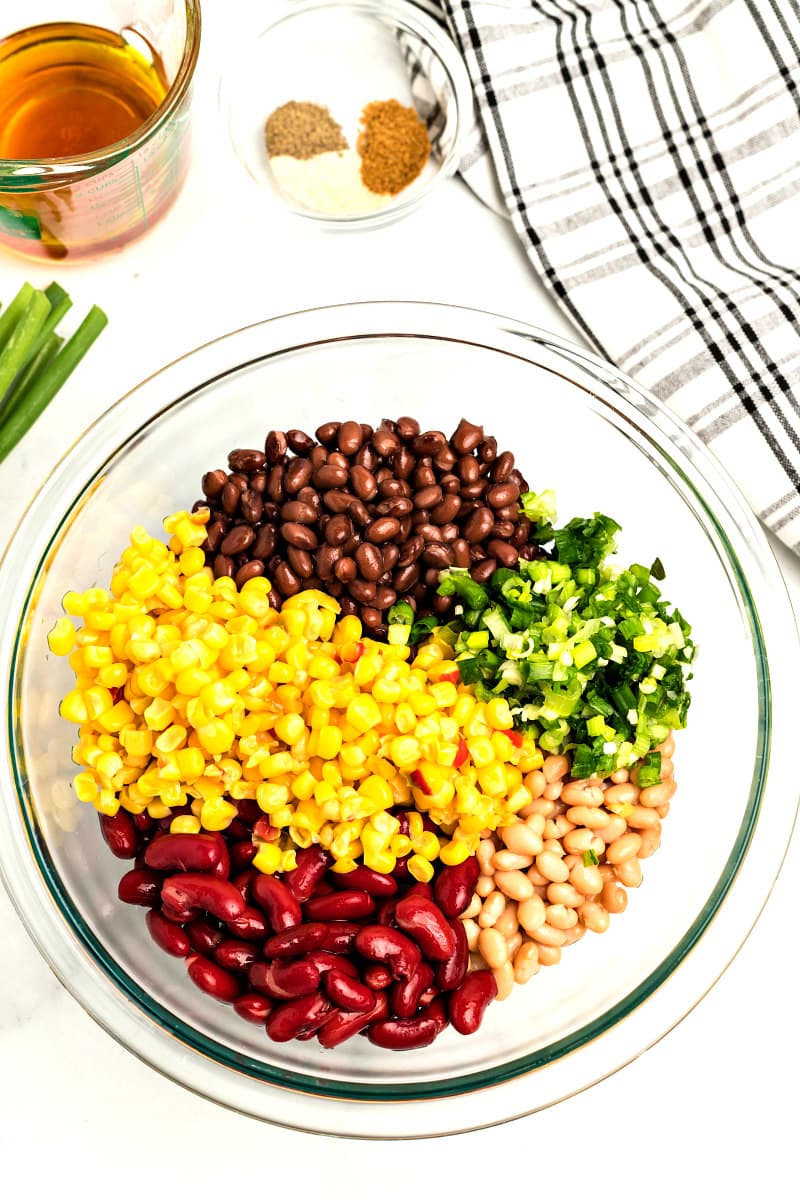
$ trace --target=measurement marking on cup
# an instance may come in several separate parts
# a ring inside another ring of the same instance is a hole
[[[136,187],[144,228],[147,229],[148,225],[147,217],[141,185],[139,170],[137,165],[133,163],[133,168]]]

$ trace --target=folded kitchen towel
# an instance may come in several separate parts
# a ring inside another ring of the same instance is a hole
[[[794,0],[440,0],[444,16],[470,71],[484,136],[505,207],[539,277],[590,345],[662,399],[702,438],[732,475],[763,522],[794,550],[800,552],[800,8]],[[492,189],[478,143],[473,141],[461,173],[490,204]]]

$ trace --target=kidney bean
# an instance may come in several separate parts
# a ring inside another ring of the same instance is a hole
[[[261,913],[249,905],[239,916],[226,922],[228,930],[235,934],[242,940],[255,942],[262,941],[269,936],[269,928]]]
[[[283,882],[299,904],[305,903],[315,892],[331,861],[331,855],[320,846],[309,846],[296,852],[296,868],[283,874]]]
[[[339,954],[346,954],[353,945],[360,926],[354,921],[338,921],[327,924],[325,936],[319,947],[332,953]]]
[[[423,1006],[423,1011],[419,1014],[435,1021],[437,1025],[437,1034],[442,1032],[448,1026],[449,1021],[446,1002],[444,997],[436,995],[427,1003],[425,1001],[425,996],[421,997],[421,1003]]]
[[[329,935],[329,926],[319,923],[308,922],[294,926],[273,934],[264,944],[264,953],[267,958],[289,958],[298,956],[318,948],[331,949],[326,945]]]
[[[155,909],[151,909],[146,915],[145,920],[146,926],[154,942],[167,953],[176,957],[185,958],[191,951],[192,947],[188,936],[181,927],[168,921]]]
[[[456,951],[455,936],[444,914],[432,901],[421,895],[406,894],[398,903],[395,910],[395,919],[399,927],[411,935],[420,947],[427,958],[437,962],[446,960]]]
[[[314,964],[319,971],[321,976],[330,970],[335,969],[346,974],[352,978],[358,978],[358,970],[355,963],[350,959],[342,955],[338,955],[325,950],[316,949],[310,951],[305,957],[306,961]]]
[[[251,889],[253,899],[265,913],[272,928],[276,933],[300,924],[303,920],[300,904],[285,884],[273,876],[261,874],[253,882]]]
[[[131,819],[135,828],[139,833],[143,833],[152,829],[154,825],[154,821],[146,811],[135,814],[131,814]]]
[[[392,984],[393,978],[392,974],[387,967],[379,963],[374,963],[367,966],[362,973],[364,981],[373,991],[377,991],[387,988]]]
[[[373,1009],[375,1000],[374,994],[368,986],[358,980],[339,970],[333,969],[326,972],[323,977],[323,989],[331,1000],[340,1008],[348,1011],[367,1012]]]
[[[266,1022],[266,1033],[273,1041],[284,1042],[292,1040],[302,1034],[317,1030],[334,1010],[330,1001],[320,991],[285,1002],[273,1009]]]
[[[114,816],[100,815],[99,819],[103,838],[114,856],[121,859],[134,859],[137,853],[139,841],[137,831],[129,814],[120,808]]]
[[[433,885],[433,895],[436,902],[447,917],[454,918],[460,916],[466,909],[471,901],[480,871],[480,867],[475,855],[466,858],[463,863],[453,866],[445,866],[440,872]]]
[[[253,962],[248,971],[248,979],[250,987],[256,990],[265,992],[274,999],[285,1000],[308,994],[316,990],[320,980],[320,973],[317,967],[304,960],[296,959],[291,961],[278,959],[271,962]]]
[[[264,1024],[274,1006],[271,1000],[263,994],[255,993],[246,993],[233,1000],[233,1008],[240,1017],[254,1024]]]
[[[422,995],[433,984],[434,974],[432,968],[423,961],[418,966],[414,974],[405,980],[399,980],[391,986],[389,994],[389,1004],[391,1012],[398,1018],[408,1018],[415,1015]]]
[[[153,869],[166,872],[177,871],[203,872],[212,870],[221,861],[221,848],[216,839],[208,834],[173,833],[165,835],[150,842],[145,851],[145,863]]]
[[[215,831],[204,835],[209,837],[213,840],[217,847],[219,852],[219,858],[216,864],[212,869],[211,873],[217,878],[226,879],[230,876],[230,860],[227,841],[220,831]],[[188,835],[191,836],[200,836],[198,835]]]
[[[385,925],[393,928],[397,928],[394,918],[394,913],[398,898],[395,896],[383,898],[377,907],[375,915],[375,923],[381,925]],[[396,878],[393,874],[392,878]]]
[[[371,915],[375,909],[375,901],[367,891],[354,889],[335,892],[328,895],[312,897],[304,906],[305,914],[311,921],[324,921],[353,920]]]
[[[213,953],[215,961],[225,968],[232,971],[242,971],[246,970],[255,963],[258,957],[258,953],[252,944],[245,941],[233,939],[225,939],[215,949]]]
[[[455,950],[449,958],[438,963],[436,969],[434,979],[437,988],[443,991],[453,991],[463,982],[467,972],[469,963],[469,950],[466,932],[463,922],[457,918],[451,918],[448,922],[455,938]]]
[[[198,954],[193,954],[186,958],[187,969],[189,976],[198,988],[220,1001],[230,1003],[240,995],[241,988],[236,976],[211,960]]]
[[[390,875],[384,874],[359,863],[354,869],[344,874],[332,872],[330,878],[335,887],[349,890],[353,887],[364,891],[375,897],[385,897],[395,895],[398,889],[397,881]]]
[[[118,898],[125,903],[150,907],[156,907],[159,903],[162,880],[160,876],[146,867],[132,869],[122,876],[118,885]]]
[[[238,873],[244,869],[252,860],[257,852],[257,847],[250,841],[241,840],[231,843],[229,849],[229,857],[231,870]]]
[[[188,920],[193,916],[195,909],[203,910],[223,921],[233,920],[242,913],[246,907],[245,902],[240,893],[229,881],[215,878],[198,873],[187,873],[168,877],[163,883],[161,891],[162,904],[174,912],[187,914],[184,919]]]
[[[399,931],[386,926],[370,924],[359,928],[354,940],[355,949],[368,960],[387,963],[395,979],[406,979],[412,975],[421,961],[421,953],[418,945]]]
[[[186,925],[185,930],[193,949],[198,953],[207,957],[213,955],[214,950],[225,940],[225,932],[204,918],[197,918]]]
[[[449,1020],[456,1030],[464,1036],[476,1032],[482,1021],[485,1011],[489,1004],[497,995],[497,985],[492,971],[485,968],[469,973],[459,986],[449,994],[448,1007]]]
[[[331,1014],[317,1034],[318,1040],[323,1047],[331,1049],[366,1029],[371,1022],[383,1019],[388,1016],[388,1004],[385,994],[381,992],[374,996],[373,1008],[366,1012],[336,1010]]]
[[[375,1045],[397,1051],[419,1048],[432,1044],[439,1032],[439,1022],[434,1018],[426,1016],[404,1019],[388,1019],[373,1021],[367,1028],[367,1039]]]

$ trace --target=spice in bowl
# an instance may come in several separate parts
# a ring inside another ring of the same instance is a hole
[[[377,211],[385,207],[420,175],[430,155],[430,143],[425,125],[413,108],[401,104],[396,100],[369,102],[362,111],[353,149],[340,126],[325,106],[306,101],[290,101],[276,108],[265,122],[265,143],[273,175],[280,189],[303,207],[321,214],[352,216]]]

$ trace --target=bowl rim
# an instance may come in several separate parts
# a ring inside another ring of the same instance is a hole
[[[769,697],[775,680],[764,642],[785,634],[788,623],[794,636],[790,648],[782,644],[788,666],[797,659],[797,631],[781,575],[757,521],[707,449],[672,414],[629,379],[591,353],[541,329],[497,315],[445,304],[405,303],[392,301],[337,305],[322,309],[312,309],[257,322],[216,339],[181,357],[140,383],[107,410],[67,452],[33,499],[18,525],[18,531],[43,511],[46,513],[48,496],[54,492],[76,455],[88,461],[81,473],[83,486],[55,526],[45,518],[51,536],[46,538],[27,593],[24,585],[15,587],[9,583],[14,571],[0,570],[0,596],[25,595],[19,612],[26,613],[43,565],[72,510],[91,487],[92,481],[114,455],[167,408],[179,404],[187,395],[209,386],[207,375],[163,405],[157,394],[155,409],[143,418],[141,392],[158,383],[163,394],[170,394],[171,378],[188,367],[189,375],[219,349],[232,349],[235,359],[226,371],[217,370],[211,379],[305,345],[342,340],[342,328],[337,333],[286,339],[282,331],[303,333],[303,327],[316,323],[350,328],[350,339],[394,335],[461,341],[494,351],[514,352],[515,356],[548,371],[554,364],[561,364],[558,373],[586,391],[589,380],[593,381],[592,394],[597,397],[605,390],[624,408],[632,408],[639,427],[651,425],[660,440],[666,433],[678,452],[689,446],[698,455],[711,481],[704,480],[717,500],[721,488],[723,497],[733,504],[739,552],[748,552],[764,574],[766,568],[766,585],[758,587],[765,603],[776,583],[783,594],[777,627],[768,622],[761,624],[740,557],[718,519],[708,507],[691,480],[685,480],[716,530],[745,596],[756,646],[761,647],[757,665],[760,688],[763,689],[763,717],[758,752],[756,756],[754,790],[724,872],[713,889],[709,900],[679,944],[680,955],[673,961],[674,952],[668,956],[670,967],[665,969],[666,960],[646,980],[594,1022],[548,1048],[547,1063],[572,1053],[620,1025],[623,1017],[631,1017],[674,973],[722,910],[719,908],[746,863],[747,850],[757,832],[760,806],[767,780],[767,770],[775,745],[770,743],[773,715]],[[31,913],[30,899],[15,896],[14,879],[18,877],[22,846],[8,847],[16,839],[0,838],[0,873],[13,902],[38,947],[58,976],[99,1024],[140,1057],[178,1082],[194,1086],[174,1070],[168,1070],[140,1049],[88,1005],[80,993],[76,978],[63,968],[48,936],[43,936],[41,914]],[[583,1084],[586,1088],[639,1054],[687,1014],[722,973],[744,941],[769,893],[787,847],[798,804],[785,802],[780,814],[781,839],[773,848],[769,878],[762,877],[757,884],[758,904],[749,906],[747,926],[738,929],[731,943],[728,943],[720,969],[705,977],[697,995],[697,985],[693,986],[691,1002],[622,1062],[618,1062]],[[517,1059],[503,1068],[493,1068],[423,1085],[403,1085],[402,1101],[462,1097],[488,1087],[501,1087],[504,1083],[526,1077],[546,1063],[532,1063],[537,1054]],[[69,921],[68,902],[62,897],[34,823],[32,824],[22,799],[26,787],[13,751],[15,705],[13,692],[19,650],[26,631],[22,623],[15,634],[8,674],[12,695],[5,729],[14,771],[18,805],[25,825],[27,846],[31,849],[40,881],[43,881],[60,907],[62,919]],[[399,1086],[339,1084],[320,1086],[320,1079],[301,1075],[298,1079],[282,1068],[279,1079],[268,1079],[276,1087],[310,1092],[316,1098],[361,1099],[365,1104],[398,1101]],[[140,1004],[140,1009],[156,1018],[163,1030],[182,1035],[188,1029],[195,1035],[187,1043],[201,1054],[218,1045],[156,1005],[166,1017],[154,1014],[154,1003]],[[138,1004],[137,987],[101,949],[107,981]],[[236,347],[241,339],[255,346],[271,333],[277,337],[277,348],[243,359]],[[104,436],[118,420],[133,416],[133,426],[110,451]],[[240,1073],[244,1056],[228,1050],[220,1064]],[[16,535],[7,547],[0,567],[13,560],[20,541]],[[5,823],[8,833],[14,833],[11,811],[0,806],[0,831]],[[555,356],[551,367],[530,356],[547,352]],[[95,954],[94,935],[82,938],[84,948]],[[574,378],[575,371],[590,373],[581,382]],[[485,1120],[465,1128],[478,1128],[494,1122]],[[510,334],[511,342],[501,345],[495,343]],[[372,332],[363,332],[363,325],[371,326]],[[257,1064],[263,1077],[265,1064]],[[645,987],[657,975],[652,987]]]
[[[342,9],[403,24],[424,39],[447,73],[455,99],[456,128],[452,146],[425,184],[404,198],[402,192],[380,209],[360,214],[321,214],[292,201],[272,178],[268,160],[264,160],[267,178],[262,178],[239,153],[231,127],[232,111],[232,84],[228,81],[235,76],[236,50],[228,55],[220,71],[218,89],[218,114],[225,143],[239,166],[261,193],[269,195],[275,204],[321,228],[344,231],[379,227],[395,221],[417,209],[441,183],[453,175],[457,169],[467,131],[467,121],[474,111],[472,87],[465,63],[455,43],[443,23],[435,17],[435,9],[425,0],[291,0],[281,0],[267,23],[248,31],[248,40],[261,41],[278,27],[320,11]]]

